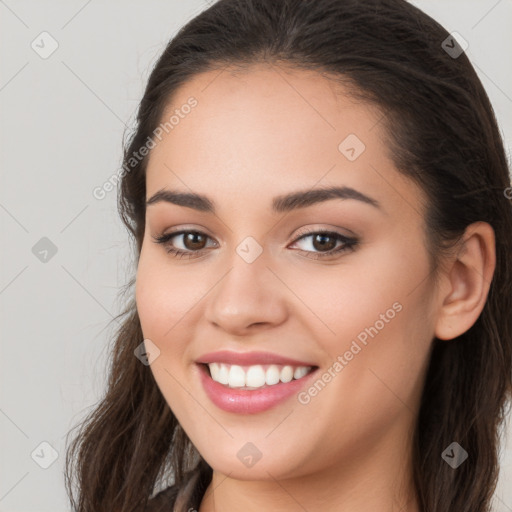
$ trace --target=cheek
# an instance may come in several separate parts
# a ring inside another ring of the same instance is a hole
[[[182,373],[187,346],[187,341],[183,336],[184,318],[193,306],[194,293],[187,294],[188,289],[193,288],[193,284],[188,288],[181,283],[180,273],[165,268],[165,264],[157,262],[157,258],[151,258],[141,253],[137,273],[135,291],[136,304],[144,339],[149,339],[157,346],[160,352],[158,357],[151,363],[150,368],[156,383],[172,410],[180,410],[184,407],[182,390],[178,383],[184,381]]]
[[[354,310],[355,319],[345,314],[344,321],[337,324],[339,334],[334,342],[324,338],[324,346],[333,358],[319,377],[325,384],[314,384],[301,395],[302,414],[315,419],[318,429],[314,437],[323,440],[322,445],[331,447],[334,459],[343,452],[355,455],[373,445],[377,445],[382,434],[411,416],[420,399],[428,359],[429,337],[425,330],[425,322],[419,302],[402,300],[401,308],[381,309],[388,323],[369,312],[361,313]],[[355,333],[352,337],[344,332]]]
[[[364,339],[364,332],[376,325],[378,332],[388,330],[389,324],[397,322],[396,318],[403,314],[397,311],[418,298],[417,293],[411,294],[427,273],[428,269],[428,262],[420,250],[416,251],[398,246],[395,241],[390,239],[351,255],[339,265],[312,270],[306,279],[296,273],[286,275],[284,280],[289,283],[293,283],[293,289],[297,296],[302,298],[312,314],[305,316],[320,326],[318,334],[330,343],[333,349],[343,345],[359,335]]]
[[[204,293],[197,279],[191,279],[186,273],[159,262],[154,258],[140,258],[137,273],[135,294],[138,313],[144,335],[148,337],[152,336],[163,341],[178,329],[180,319],[184,318],[197,305]]]
[[[341,355],[343,368],[334,374],[343,375],[332,388],[339,386],[351,390],[350,395],[340,393],[337,398],[333,395],[333,401],[340,399],[351,401],[350,396],[356,400],[348,407],[358,411],[358,404],[365,403],[365,408],[376,411],[383,407],[404,407],[397,396],[412,404],[417,396],[433,335],[433,326],[428,304],[431,291],[428,284],[428,259],[420,244],[413,250],[404,243],[400,245],[396,240],[367,251],[368,256],[353,259],[354,264],[333,271],[329,279],[323,280],[324,288],[316,281],[310,281],[310,291],[302,290],[297,293],[311,298],[311,307],[329,329],[323,329],[324,335],[318,337],[333,363]]]
[[[429,291],[421,286],[412,294],[397,288],[392,294],[384,293],[380,300],[376,297],[362,309],[359,304],[352,304],[350,309],[344,313],[343,320],[337,324],[338,330],[344,334],[338,338],[337,343],[330,343],[328,350],[334,357],[342,356],[344,369],[339,373],[343,377],[337,381],[337,394],[334,390],[331,398],[333,405],[341,400],[343,404],[342,410],[352,411],[359,421],[368,422],[368,429],[374,428],[376,436],[382,427],[382,423],[394,421],[398,416],[410,414],[418,403],[421,395],[433,335],[428,312],[425,308],[425,294]]]

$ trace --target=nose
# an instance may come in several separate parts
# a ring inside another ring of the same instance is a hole
[[[276,272],[268,266],[268,261],[263,252],[255,261],[249,263],[235,253],[234,257],[229,260],[230,267],[208,295],[208,300],[205,310],[206,319],[217,327],[233,335],[241,335],[252,333],[257,329],[265,329],[278,326],[286,320],[289,309],[287,303],[289,293],[282,281],[276,276]]]

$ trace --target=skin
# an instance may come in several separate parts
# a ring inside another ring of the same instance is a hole
[[[471,225],[458,248],[445,262],[438,282],[433,281],[425,244],[424,209],[427,201],[421,189],[397,172],[388,154],[377,109],[353,100],[319,74],[261,63],[244,72],[213,71],[196,76],[179,89],[164,118],[194,95],[199,103],[152,149],[147,169],[147,199],[162,188],[201,193],[216,203],[216,215],[161,201],[147,207],[145,234],[137,272],[136,301],[144,337],[159,347],[160,354],[149,367],[163,395],[194,445],[213,469],[213,478],[198,512],[235,510],[256,511],[419,511],[412,481],[411,443],[433,337],[449,340],[470,329],[484,306],[495,265],[493,229],[483,222]],[[401,309],[310,402],[301,405],[296,396],[262,413],[245,415],[226,412],[213,405],[202,388],[195,360],[207,352],[223,349],[241,351],[264,350],[317,364],[322,374],[350,348],[352,341],[398,301]],[[349,186],[379,201],[381,209],[353,199],[332,199],[284,214],[270,210],[274,196],[328,185]],[[315,231],[332,230],[346,236],[355,234],[359,241],[355,249],[312,260],[322,249],[312,236],[297,242],[299,230],[306,226]],[[208,236],[194,245],[177,235],[170,243],[183,250],[203,250],[201,257],[178,259],[151,238],[181,227],[200,230]],[[337,147],[349,134],[356,134],[367,148],[352,162]],[[250,235],[264,251],[250,264],[238,255],[236,247]],[[263,454],[252,468],[241,463],[236,453],[249,441]]]

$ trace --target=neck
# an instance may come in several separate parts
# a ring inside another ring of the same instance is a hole
[[[270,510],[277,512],[297,512],[307,510],[321,510],[325,512],[368,512],[420,512],[412,477],[412,464],[410,435],[399,450],[395,438],[393,443],[385,443],[382,437],[378,446],[368,444],[364,455],[357,451],[357,455],[344,458],[343,463],[293,478],[279,479],[266,470],[268,478],[254,481],[237,479],[214,470],[211,482],[206,491],[198,512],[223,512],[233,510],[243,510],[247,512]]]

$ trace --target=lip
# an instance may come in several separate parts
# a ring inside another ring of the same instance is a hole
[[[244,352],[238,352],[225,350],[207,353],[201,356],[195,362],[206,364],[214,362],[243,366],[273,364],[280,365],[303,366],[311,366],[316,367],[316,363],[300,361],[273,353],[260,351]]]
[[[319,367],[315,367],[310,373],[299,379],[294,379],[287,383],[281,382],[275,385],[267,386],[254,390],[245,390],[237,388],[230,388],[213,380],[210,375],[207,365],[198,362],[197,366],[199,370],[200,379],[205,392],[214,405],[225,411],[240,414],[255,414],[268,410],[289,399],[292,395],[296,395],[307,386],[313,377],[317,374]]]

